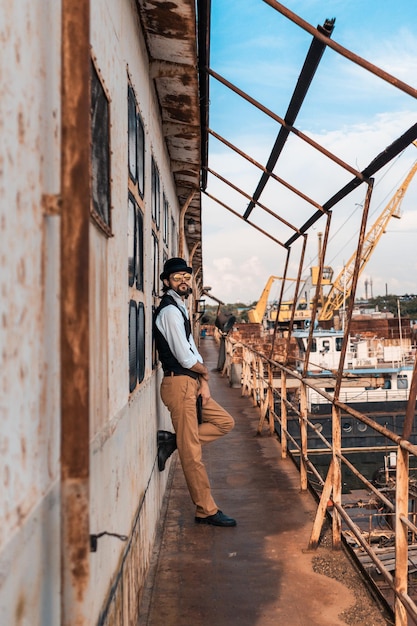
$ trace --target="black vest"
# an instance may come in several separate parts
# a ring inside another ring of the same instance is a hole
[[[198,378],[198,374],[192,370],[182,367],[171,351],[165,338],[156,326],[156,320],[161,310],[167,306],[174,305],[182,314],[184,321],[184,326],[187,339],[188,340],[191,334],[191,325],[190,321],[175,301],[175,300],[170,294],[164,294],[159,305],[154,314],[154,335],[159,358],[162,364],[163,370],[165,374],[169,374],[172,372],[177,375],[187,375],[196,379]]]

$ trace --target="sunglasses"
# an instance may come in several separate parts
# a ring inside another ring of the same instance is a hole
[[[187,281],[191,280],[192,276],[188,273],[183,273],[185,274],[174,274],[170,276],[171,280],[178,282],[183,280]]]

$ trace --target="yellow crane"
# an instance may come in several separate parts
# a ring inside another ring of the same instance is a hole
[[[283,277],[275,276],[270,276],[263,290],[260,298],[256,305],[256,307],[248,311],[248,319],[250,323],[261,323],[263,319],[266,309],[269,295],[272,285],[275,280],[283,280]],[[295,279],[287,278],[286,280],[297,280]]]
[[[400,218],[400,207],[405,194],[410,183],[417,171],[417,161],[416,161],[401,185],[397,190],[388,204],[365,236],[360,262],[359,275],[363,270],[381,237],[384,232],[391,217]],[[352,286],[354,267],[357,253],[353,253],[351,257],[333,283],[332,287],[327,295],[325,303],[320,312],[319,317],[319,321],[327,321],[332,319],[335,312],[340,310],[345,300],[350,296]],[[413,142],[416,147],[417,143]]]

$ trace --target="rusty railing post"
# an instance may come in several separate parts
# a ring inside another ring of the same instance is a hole
[[[332,478],[332,482],[333,502],[341,507],[342,501],[342,492],[341,453],[341,410],[333,404],[332,411],[332,463],[333,467]],[[340,514],[335,506],[332,513],[332,547],[336,550],[340,549],[341,545],[341,537],[342,527]]]
[[[300,487],[302,491],[306,491],[308,486],[307,473],[307,469],[305,459],[307,456],[307,388],[303,381],[300,388],[300,433],[301,443],[300,466]]]
[[[409,466],[409,452],[398,446],[397,453],[396,482],[395,530],[395,589],[397,593],[407,593],[408,575],[408,527],[402,522],[401,517],[408,518],[409,488],[408,480]],[[406,626],[408,622],[407,612],[398,595],[396,595],[395,602],[395,626]]]
[[[287,399],[287,375],[285,370],[281,370],[281,404],[280,402],[281,410],[281,454],[282,458],[287,458],[288,446],[286,431],[287,429],[287,407],[286,403]]]

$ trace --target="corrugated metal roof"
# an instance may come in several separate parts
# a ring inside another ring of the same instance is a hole
[[[201,164],[201,141],[199,89],[197,55],[197,34],[195,4],[194,0],[179,0],[168,2],[162,2],[158,0],[138,0],[137,4],[144,31],[151,63],[151,73],[161,108],[163,131],[167,146],[180,205],[183,206],[194,188],[196,192],[186,213],[186,223],[190,217],[195,220],[195,233],[189,234],[185,228],[185,234],[190,252],[194,250],[193,259],[194,271],[200,269],[198,281],[202,282],[201,217],[201,201],[200,186]]]

